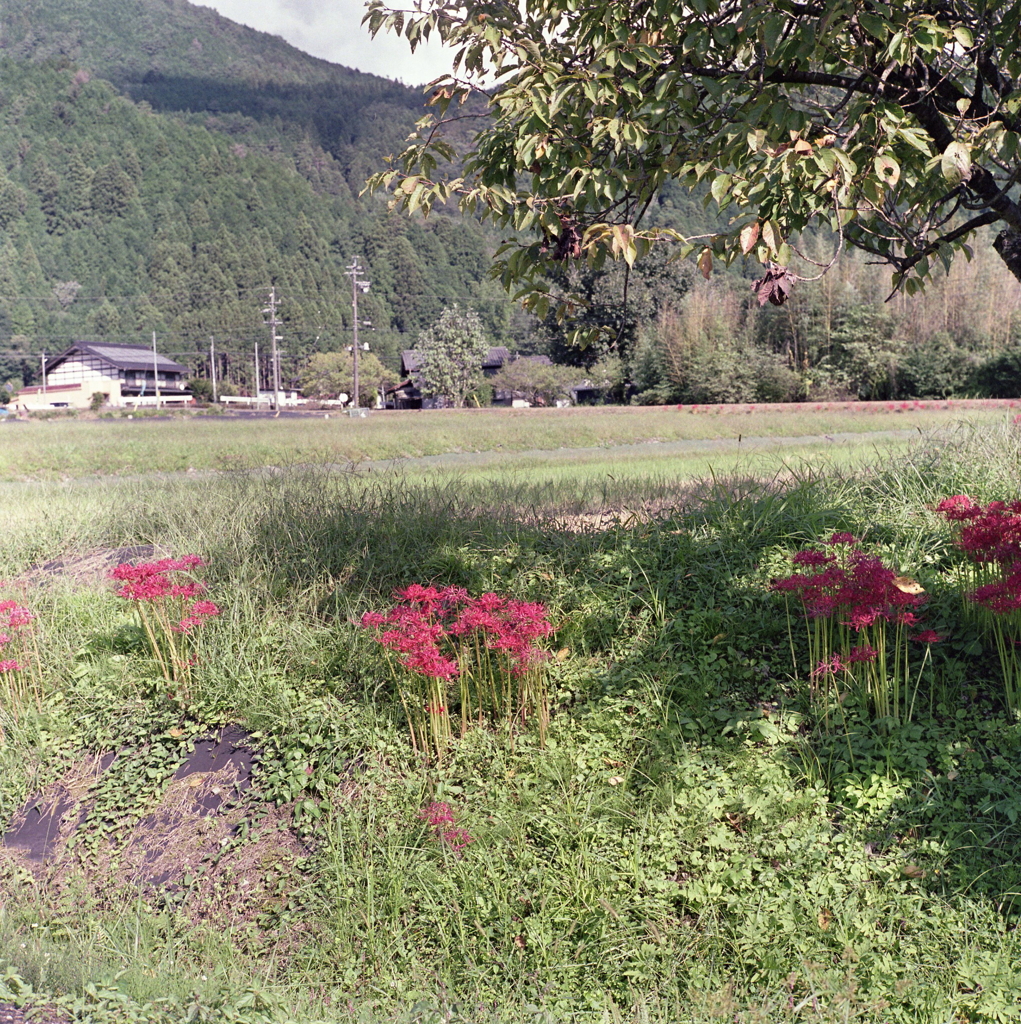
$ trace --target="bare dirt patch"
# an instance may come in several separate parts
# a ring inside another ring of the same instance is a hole
[[[135,545],[115,548],[105,548],[79,554],[70,554],[32,566],[11,582],[15,585],[41,586],[57,580],[65,580],[81,586],[91,586],[109,579],[110,573],[117,565],[128,563],[132,564],[165,556],[165,552],[152,545]]]
[[[118,758],[131,756],[129,751],[82,757],[65,771],[61,778],[33,797],[17,812],[0,845],[0,899],[13,895],[27,883],[48,903],[71,897],[79,906],[116,907],[125,897],[142,898],[154,906],[170,905],[196,923],[215,922],[218,928],[256,927],[262,915],[272,911],[283,893],[298,884],[301,863],[309,852],[291,827],[291,812],[259,800],[251,786],[258,755],[240,729],[231,725],[218,735],[199,740],[162,791],[160,798],[141,813],[112,820],[100,809],[98,796],[107,774]]]

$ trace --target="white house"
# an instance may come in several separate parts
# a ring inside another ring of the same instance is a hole
[[[107,405],[116,406],[163,403],[184,404],[192,399],[187,386],[188,368],[141,345],[78,342],[59,355],[47,360],[45,366],[45,385],[22,388],[17,397],[17,404],[29,410],[53,408],[88,408],[95,393],[103,394]]]

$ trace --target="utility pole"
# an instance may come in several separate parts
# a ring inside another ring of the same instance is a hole
[[[361,277],[362,271],[359,265],[359,257],[355,256],[346,273],[352,280],[353,337],[352,353],[353,357],[353,409],[357,410],[359,406],[359,378],[358,359],[359,351],[358,330],[359,326],[358,299],[358,292],[367,293],[371,284],[368,280]]]
[[[45,394],[47,385],[46,378],[46,356],[45,352],[41,352],[40,356],[41,360],[42,384],[42,393]]]
[[[215,404],[217,400],[217,390],[216,367],[215,359],[214,338],[210,335],[210,365],[213,401]]]
[[[153,357],[154,375],[155,406],[158,411],[160,401],[160,395],[158,373],[158,366],[156,344],[156,332],[152,331],[152,338]]]
[[[270,290],[269,307],[262,310],[264,314],[268,314],[270,318],[263,323],[271,327],[272,352],[271,359],[271,368],[274,397],[273,406],[274,410],[279,411],[280,405],[280,385],[278,340],[277,327],[283,323],[276,316],[278,303],[274,286]]]
[[[254,381],[255,382],[254,395],[255,403],[258,403],[261,387],[260,379],[259,352],[258,343],[254,342],[254,368],[255,372]]]

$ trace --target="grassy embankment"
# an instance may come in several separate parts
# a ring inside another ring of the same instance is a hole
[[[6,500],[29,494],[5,534],[7,574],[17,580],[33,560],[74,549],[143,544],[208,558],[207,584],[223,613],[194,635],[196,666],[187,689],[163,682],[129,606],[101,582],[51,578],[9,591],[37,613],[38,672],[7,677],[8,697],[0,711],[0,814],[8,819],[26,796],[57,780],[93,804],[87,837],[47,874],[6,858],[0,871],[0,944],[12,994],[29,981],[88,1020],[363,1021],[749,1021],[986,1022],[1007,1019],[1021,1007],[1017,846],[1021,840],[1021,731],[1008,709],[993,638],[960,599],[960,552],[932,503],[965,489],[980,499],[1016,498],[1021,451],[1004,425],[923,440],[907,454],[844,470],[815,468],[731,490],[719,479],[652,521],[624,520],[603,531],[566,529],[562,512],[578,503],[576,483],[368,478],[310,468],[168,481],[4,485]],[[437,763],[414,755],[382,651],[355,620],[413,581],[544,602],[556,627],[547,671],[554,709],[545,748],[526,725],[516,737],[476,728]],[[850,682],[824,686],[810,670],[804,625],[768,587],[795,551],[836,531],[849,531],[931,594],[924,616],[947,640],[912,652],[910,713],[886,721]],[[172,778],[190,742],[226,721],[255,732],[264,757],[255,772],[249,824],[169,888],[142,884],[125,868],[153,810],[180,796]],[[443,801],[473,842],[458,851],[419,817],[430,801]],[[83,784],[89,754],[121,750],[106,783]]]

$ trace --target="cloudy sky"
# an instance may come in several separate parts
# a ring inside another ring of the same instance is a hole
[[[409,85],[423,84],[450,69],[450,56],[434,43],[411,54],[407,42],[390,34],[377,36],[374,41],[360,23],[364,12],[362,0],[194,0],[199,4],[213,8],[232,20],[259,30],[281,36],[293,45],[313,55],[363,71],[402,81]]]

